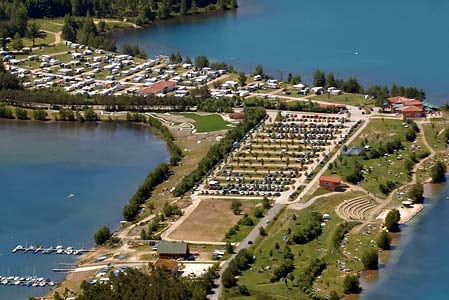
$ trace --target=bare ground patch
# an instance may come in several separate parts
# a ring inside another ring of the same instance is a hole
[[[207,199],[202,201],[198,206],[182,224],[170,234],[169,238],[180,240],[212,242],[221,242],[229,228],[238,222],[245,212],[249,212],[254,206],[254,201],[242,201],[242,211],[241,215],[234,215],[231,209],[231,200],[221,200]]]

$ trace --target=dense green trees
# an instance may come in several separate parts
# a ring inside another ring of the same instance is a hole
[[[32,22],[34,23],[29,23],[27,27],[26,36],[32,40],[32,45],[34,48],[35,44],[35,39],[40,38],[42,39],[46,37],[46,33],[41,30],[40,26],[36,23]]]
[[[399,230],[400,213],[399,210],[395,209],[391,209],[393,210],[389,211],[385,219],[385,225],[388,231],[391,232],[398,232]]]
[[[147,57],[147,56],[144,50],[142,49],[137,45],[130,45],[126,43],[125,42],[122,46],[122,48],[121,52],[124,54],[143,59],[146,59]]]
[[[195,300],[204,300],[213,287],[213,282],[217,275],[217,268],[214,266],[204,275],[196,280],[192,280],[184,277],[173,276],[164,270],[154,270],[150,276],[134,269],[129,269],[124,273],[120,273],[118,277],[111,276],[109,284],[90,284],[84,281],[81,287],[82,293],[76,298],[80,300],[109,300],[113,299],[130,300],[140,299],[153,300],[165,299],[176,300],[184,300],[188,299]]]
[[[98,245],[102,245],[106,243],[111,237],[111,233],[109,228],[106,226],[102,226],[94,235],[94,239],[96,244]]]
[[[0,118],[9,119],[14,119],[13,111],[8,107],[4,105],[0,105]]]
[[[106,50],[115,51],[116,49],[115,41],[105,35],[102,30],[98,30],[94,23],[92,18],[76,18],[69,15],[66,15],[64,19],[64,24],[62,30],[62,38],[69,41],[91,46],[95,48],[101,48]]]
[[[16,76],[5,70],[5,68],[2,61],[0,61],[0,90],[20,90],[22,89],[22,85],[21,85],[19,80]]]
[[[425,100],[426,96],[425,92],[421,89],[418,90],[416,87],[406,87],[402,86],[392,85],[391,90],[391,96],[393,97],[397,96],[401,96],[409,98],[416,99]]]
[[[419,183],[415,183],[417,184],[412,185],[407,194],[408,198],[410,198],[413,202],[418,203],[422,203],[424,199],[423,192],[424,194],[423,185]]]
[[[377,245],[380,249],[385,250],[390,250],[390,248],[391,238],[390,238],[388,233],[384,230],[382,230],[379,235],[377,239]]]
[[[197,56],[195,59],[194,63],[196,67],[201,68],[205,67],[209,67],[210,63],[207,57],[205,56]]]
[[[29,118],[26,110],[22,108],[18,107],[16,107],[15,110],[15,114],[17,119],[22,120],[28,120]]]
[[[227,288],[231,288],[237,285],[237,281],[236,276],[240,274],[243,271],[248,269],[253,260],[253,255],[250,251],[246,249],[241,249],[238,253],[233,260],[231,260],[228,266],[222,275],[221,279],[224,287]]]
[[[176,196],[180,196],[193,188],[217,163],[230,153],[234,143],[240,141],[248,131],[261,121],[266,115],[265,109],[258,107],[245,108],[245,117],[243,121],[234,128],[230,130],[223,140],[211,146],[206,156],[198,164],[197,168],[188,175],[184,177],[180,183],[176,187],[173,193]]]
[[[123,209],[123,215],[125,220],[130,221],[134,220],[140,210],[141,206],[151,195],[151,193],[156,186],[164,181],[168,178],[169,174],[169,166],[165,163],[161,163],[146,177],[144,181],[139,187],[135,194],[130,198],[129,202]]]
[[[374,270],[378,269],[378,251],[375,249],[368,249],[370,250],[366,250],[362,255],[361,260],[363,265],[365,269],[372,270]]]
[[[359,284],[359,278],[353,275],[347,275],[344,280],[343,287],[344,293],[347,294],[357,294],[361,292],[361,288]]]
[[[326,263],[323,259],[315,258],[310,261],[301,272],[298,279],[297,284],[302,291],[307,293],[313,285],[316,279],[323,271],[326,267]]]
[[[231,204],[231,208],[233,212],[235,215],[239,215],[241,213],[241,209],[242,205],[241,201],[237,199],[233,199]]]
[[[319,70],[315,70],[313,84],[315,87],[324,87],[326,84],[325,73]]]
[[[440,183],[445,181],[446,179],[445,175],[446,173],[446,167],[445,163],[439,160],[431,167],[430,172],[431,178],[433,183]]]
[[[296,224],[292,231],[292,235],[291,238],[294,243],[299,244],[304,244],[309,242],[313,240],[319,236],[322,232],[321,223],[321,214],[316,212],[312,212],[306,215],[298,224]]]
[[[39,109],[37,110],[33,110],[33,119],[42,121],[46,121],[47,119],[47,112],[44,110]]]

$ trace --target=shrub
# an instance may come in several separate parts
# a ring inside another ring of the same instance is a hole
[[[374,249],[371,249],[364,252],[361,259],[363,265],[365,269],[372,270],[377,270],[378,268],[378,251]]]
[[[343,285],[344,293],[347,294],[357,294],[361,292],[361,287],[360,289],[359,281],[358,277],[357,277],[353,275],[349,275],[345,277]]]
[[[94,238],[96,244],[98,245],[102,245],[108,241],[111,237],[110,229],[108,227],[104,226],[103,226],[95,233]]]

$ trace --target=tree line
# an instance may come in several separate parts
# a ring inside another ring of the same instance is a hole
[[[151,272],[151,276],[138,270],[130,268],[127,271],[116,276],[111,275],[109,283],[105,284],[98,283],[94,284],[90,284],[85,281],[81,284],[81,293],[77,295],[77,299],[82,300],[108,300],[112,299],[133,300],[138,299],[157,300],[161,299],[180,300],[190,299],[193,300],[204,300],[211,291],[214,285],[214,281],[217,276],[217,267],[213,266],[202,276],[194,280],[184,277],[173,276],[167,269],[156,269]],[[65,299],[55,292],[54,300]]]
[[[165,163],[161,163],[149,174],[147,176],[134,195],[129,200],[128,204],[123,207],[123,218],[128,221],[134,221],[139,212],[141,207],[150,196],[155,187],[166,180],[170,175],[169,165]],[[173,137],[168,129],[164,126],[160,120],[151,116],[147,116],[136,113],[131,114],[127,113],[127,120],[133,122],[142,122],[149,125],[159,134],[163,137],[167,144],[167,147],[171,155],[170,164],[173,165],[177,165],[182,158],[182,150],[174,142]]]
[[[198,184],[203,177],[215,167],[215,165],[225,158],[231,151],[234,143],[240,141],[245,136],[247,132],[259,123],[266,115],[265,109],[261,107],[249,107],[244,109],[245,115],[244,120],[234,128],[228,131],[225,137],[218,143],[212,145],[207,154],[198,164],[197,168],[188,175],[184,177],[176,187],[173,193],[177,197],[182,195],[193,188],[197,184]]]

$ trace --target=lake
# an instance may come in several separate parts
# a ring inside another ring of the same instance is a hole
[[[1,193],[0,228],[0,275],[12,275],[45,277],[55,281],[62,281],[64,274],[51,272],[53,268],[66,268],[59,263],[71,263],[77,259],[66,255],[21,253],[12,254],[11,250],[18,244],[38,244],[46,247],[59,245],[89,248],[93,246],[93,235],[99,227],[106,225],[113,229],[117,229],[122,218],[122,208],[148,173],[160,163],[170,159],[164,142],[152,134],[148,128],[131,124],[114,124],[102,123],[96,124],[64,123],[41,123],[30,121],[0,121],[0,189]],[[0,299],[18,300],[46,294],[48,290],[44,288],[6,286],[0,285]],[[67,196],[74,193],[74,197]]]
[[[449,259],[447,254],[449,230],[447,215],[449,214],[449,202],[447,197],[449,193],[449,185],[445,184],[439,186],[427,187],[427,191],[432,188],[432,199],[426,199],[425,209],[418,217],[402,228],[400,244],[393,252],[392,256],[385,269],[381,270],[379,274],[379,279],[360,299],[365,300],[375,300],[379,299],[392,300],[417,300],[424,299],[443,300],[448,299],[449,289],[447,282],[449,275]]]
[[[395,0],[361,1],[355,0],[336,1],[328,0],[307,1],[289,0],[239,0],[239,9],[209,16],[189,17],[179,20],[169,20],[143,29],[122,31],[115,34],[118,45],[125,43],[138,44],[150,55],[167,54],[178,51],[193,58],[199,55],[205,55],[214,60],[225,61],[247,72],[253,71],[258,63],[262,64],[268,73],[278,78],[280,72],[285,79],[289,72],[301,74],[304,82],[311,83],[314,70],[318,68],[326,72],[334,72],[338,77],[345,78],[351,76],[358,78],[366,85],[373,83],[411,85],[426,89],[428,101],[439,105],[449,101],[449,55],[449,39],[445,38],[448,30],[447,13],[449,9],[449,1]]]

